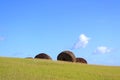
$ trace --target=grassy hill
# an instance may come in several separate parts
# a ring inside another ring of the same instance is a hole
[[[0,57],[0,80],[119,80],[120,78],[120,67],[104,66],[89,65],[76,63],[67,62],[57,61],[44,60],[38,59],[24,59],[12,58],[8,58]]]

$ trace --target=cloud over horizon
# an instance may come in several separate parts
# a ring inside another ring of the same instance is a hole
[[[99,46],[99,48],[98,46],[94,52],[96,54],[102,54],[109,53],[113,50],[112,49],[105,46]]]
[[[81,48],[85,48],[88,43],[90,39],[91,38],[88,38],[85,34],[81,34],[78,39],[78,41],[74,44],[73,49],[77,49],[83,47]]]

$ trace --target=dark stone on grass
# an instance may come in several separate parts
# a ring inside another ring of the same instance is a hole
[[[87,64],[87,61],[83,58],[76,58],[76,62],[81,63]]]
[[[24,59],[34,59],[31,57],[27,57]]]
[[[65,51],[61,52],[57,57],[57,60],[64,61],[72,62],[76,62],[76,59],[74,54],[70,51]]]
[[[36,54],[35,58],[40,59],[45,59],[52,60],[52,58],[48,55],[44,53],[41,53],[37,55]]]

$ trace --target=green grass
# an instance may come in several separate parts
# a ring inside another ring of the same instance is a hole
[[[75,63],[68,62],[56,61],[45,60],[37,59],[26,59],[12,58],[8,58],[0,57],[0,80],[119,80],[120,78],[120,67],[110,66],[102,66],[90,65]]]

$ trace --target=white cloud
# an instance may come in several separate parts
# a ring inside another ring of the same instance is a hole
[[[94,52],[95,53],[101,53],[102,54],[109,53],[113,50],[105,46],[100,46],[98,47],[97,48]]]
[[[85,34],[81,34],[79,37],[78,41],[77,41],[73,47],[75,49],[82,48],[80,47],[85,48],[88,43],[90,39],[91,38],[88,38]]]

